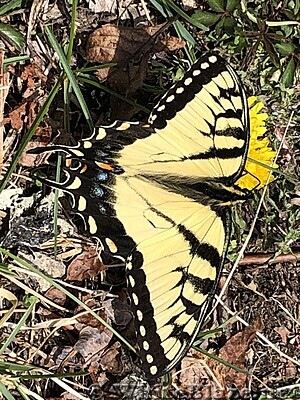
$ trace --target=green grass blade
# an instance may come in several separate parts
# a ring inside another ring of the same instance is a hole
[[[61,47],[58,43],[50,28],[46,25],[45,30],[47,35],[50,43],[53,48],[58,55],[60,61],[62,65],[63,69],[67,76],[78,100],[82,109],[82,111],[86,119],[88,124],[91,132],[95,129],[94,128],[91,116],[88,108],[79,86],[71,68]]]
[[[81,68],[74,71],[75,74],[86,73],[97,71],[101,69],[110,68],[114,67],[118,65],[117,63],[107,63],[105,64],[97,65]]]
[[[23,0],[13,0],[0,7],[0,16],[2,16],[8,13],[16,8],[20,8],[22,5]]]
[[[28,365],[25,365],[13,363],[2,361],[0,361],[0,374],[8,374],[8,371],[13,371],[14,373],[21,372],[28,372],[28,371],[36,369],[36,367]]]
[[[298,184],[298,181],[294,179],[290,176],[279,169],[263,163],[258,160],[248,157],[246,158],[253,163],[258,165],[274,173],[282,176],[286,178],[285,179],[294,184]]]
[[[13,397],[7,388],[6,388],[4,384],[0,382],[0,393],[6,398],[4,399],[11,400],[16,400],[14,396]]]
[[[3,62],[4,65],[8,65],[14,63],[25,61],[31,58],[27,55],[20,55],[18,56],[7,58],[5,58]]]
[[[0,23],[0,38],[2,35],[2,37],[15,46],[17,50],[21,50],[25,43],[25,39],[23,35],[16,29],[12,27],[7,24]]]
[[[209,28],[199,22],[195,21],[192,19],[179,7],[171,0],[164,0],[165,3],[171,8],[180,16],[184,19],[189,23],[203,30],[204,31],[208,31],[209,29]]]
[[[180,21],[174,21],[173,24],[178,36],[183,39],[187,41],[190,45],[190,46],[195,47],[197,46],[197,42],[195,40]],[[173,14],[169,9],[165,3],[160,0],[150,0],[150,1],[155,8],[167,19],[173,18]],[[184,49],[188,57],[191,64],[195,61],[195,58],[188,47],[185,47]]]

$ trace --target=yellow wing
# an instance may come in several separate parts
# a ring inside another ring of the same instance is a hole
[[[124,257],[126,261],[129,294],[131,301],[143,369],[149,378],[161,376],[177,364],[190,346],[201,325],[217,284],[226,251],[230,227],[230,212],[228,206],[245,198],[246,194],[234,186],[244,167],[249,137],[247,104],[244,92],[237,76],[220,56],[209,54],[204,56],[188,71],[183,80],[174,85],[153,110],[148,124],[117,122],[109,127],[101,127],[88,139],[82,141],[74,148],[59,146],[48,150],[64,150],[73,161],[70,167],[65,167],[65,181],[60,184],[44,179],[45,183],[61,188],[71,194],[74,208],[84,219],[89,233],[101,239],[105,251]]]

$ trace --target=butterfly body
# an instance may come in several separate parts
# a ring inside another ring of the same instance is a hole
[[[108,127],[101,127],[89,138],[81,141],[76,147],[56,146],[48,151],[60,150],[66,153],[71,162],[69,166],[64,168],[65,180],[59,184],[44,178],[45,183],[64,190],[72,196],[74,208],[84,219],[88,232],[100,239],[105,251],[123,257],[125,261],[129,295],[133,312],[142,367],[149,378],[157,378],[171,369],[182,359],[201,327],[217,285],[229,240],[231,219],[230,206],[247,198],[248,193],[238,188],[235,183],[242,173],[246,159],[249,137],[248,107],[244,91],[235,71],[217,54],[206,54],[186,74],[182,80],[174,85],[155,107],[147,124],[118,121]]]

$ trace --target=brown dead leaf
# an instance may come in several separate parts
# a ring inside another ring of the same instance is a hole
[[[20,78],[24,81],[23,84],[25,83],[26,85],[26,89],[24,93],[23,94],[23,98],[25,99],[32,95],[38,88],[42,86],[46,83],[47,79],[46,75],[35,65],[34,64],[30,64],[30,65],[25,66]]]
[[[27,151],[37,147],[42,147],[47,146],[48,143],[47,142],[35,141],[36,142],[30,141],[26,146],[23,153],[22,154],[19,161],[19,164],[25,167],[34,167],[36,158],[37,158],[37,155],[33,154],[28,154]]]
[[[127,300],[127,296],[124,298],[116,298],[112,300],[112,304],[114,315],[114,321],[120,330],[121,329],[125,329],[131,323],[132,319],[132,313],[129,305]]]
[[[97,374],[97,382],[100,387],[102,387],[110,380],[107,377],[106,373],[102,372]]]
[[[52,287],[45,293],[45,297],[46,297],[51,300],[55,303],[59,305],[64,306],[67,298],[66,294],[64,293],[60,290],[54,287]]]
[[[35,132],[34,136],[39,139],[42,143],[47,143],[48,145],[50,141],[52,136],[52,132],[53,130],[51,125],[44,125],[43,127],[42,123],[35,131]]]
[[[82,301],[92,309],[97,309],[97,313],[101,318],[107,322],[111,322],[107,314],[102,302],[99,301],[99,298],[94,298],[90,296],[92,295],[89,295],[82,298]],[[78,315],[77,320],[79,324],[83,324],[85,326],[89,326],[95,328],[97,328],[100,332],[104,330],[105,328],[101,322],[99,321],[90,314],[85,314],[80,316],[79,317]],[[75,315],[83,311],[83,307],[79,306],[75,309]]]
[[[288,338],[290,334],[290,332],[285,326],[281,326],[279,327],[275,327],[274,329],[281,337],[283,343],[286,344],[288,343]]]
[[[11,127],[14,129],[18,132],[23,128],[25,118],[27,109],[27,104],[23,103],[10,112],[9,117],[4,119],[4,124],[11,123]]]
[[[104,353],[105,354],[101,357],[100,364],[101,366],[104,371],[108,371],[112,374],[117,375],[121,374],[121,373],[123,369],[123,365],[121,361],[121,347],[120,343],[116,342]]]
[[[247,327],[241,332],[231,337],[226,343],[220,351],[219,357],[228,362],[242,369],[245,369],[245,363],[246,355],[249,345],[255,337],[255,335],[259,328],[259,321],[255,325]],[[216,377],[224,389],[228,386],[234,385],[239,390],[244,389],[247,385],[247,375],[230,368],[211,359],[209,362],[210,367],[214,372]]]
[[[185,45],[185,41],[182,39],[175,37],[171,36],[163,39],[161,41],[167,49],[169,51],[174,51],[179,50],[179,49],[184,47]]]
[[[164,25],[159,25],[148,27],[136,28],[117,26],[113,24],[106,24],[92,33],[89,37],[87,44],[87,48],[86,57],[89,61],[103,63],[113,63],[111,62],[121,63],[128,62],[136,53],[145,54],[153,54],[160,51],[165,50],[173,51],[177,49],[181,48],[185,45],[185,41],[175,37],[171,37],[155,40],[153,38],[158,31],[162,29]]]
[[[17,106],[9,113],[8,117],[4,118],[3,123],[6,124],[10,123],[12,128],[18,132],[25,126],[29,127],[32,123],[35,118],[40,106],[38,102],[38,99],[40,95],[39,91],[34,91],[32,95],[23,101]]]
[[[142,84],[145,78],[147,71],[148,62],[151,55],[163,50],[168,51],[173,51],[182,47],[186,44],[182,39],[171,37],[166,39],[162,39],[158,36],[158,32],[163,29],[164,25],[159,25],[152,27],[135,28],[118,26],[111,24],[106,24],[92,33],[88,39],[87,46],[86,57],[89,61],[101,63],[117,63],[116,67],[98,70],[96,74],[101,82],[107,80],[111,88],[124,95],[133,95]],[[129,118],[128,113],[130,109],[126,107],[123,111],[121,107],[117,116],[112,116],[115,118]],[[113,110],[120,108],[114,104]]]
[[[101,352],[106,348],[110,341],[113,335],[111,331],[106,328],[101,332],[97,329],[90,326],[86,326],[80,331],[79,338],[74,347],[81,355],[85,360],[90,362],[93,356],[93,361],[97,361],[100,356]]]
[[[247,388],[246,383],[247,376],[221,364],[210,357],[202,354],[191,349],[188,354],[193,356],[193,358],[188,356],[184,358],[181,364],[181,369],[179,377],[180,387],[186,392],[194,398],[210,398],[224,400],[228,400],[228,386],[234,385],[239,390]],[[245,359],[247,355],[247,350],[258,329],[258,324],[248,328],[229,339],[219,353],[219,357],[228,362],[240,368],[245,369]]]
[[[25,66],[19,78],[21,82],[22,88],[22,102],[15,107],[9,113],[8,117],[4,118],[4,124],[10,123],[12,128],[18,132],[25,126],[30,126],[35,117],[37,112],[39,111],[35,109],[41,107],[38,103],[38,98],[40,95],[39,89],[45,85],[47,78],[43,72],[39,68],[34,65],[30,64],[30,65]]]
[[[296,377],[298,373],[297,369],[295,365],[292,361],[288,360],[285,367],[285,372],[284,376],[289,379],[294,378]]]
[[[92,278],[96,277],[99,273],[105,269],[99,258],[98,254],[95,248],[89,247],[83,250],[83,252],[74,259],[69,266],[67,272],[67,280],[72,281],[77,281],[81,282],[85,279]]]
[[[190,349],[189,353],[196,357],[192,357],[188,356],[183,359],[181,363],[181,369],[179,377],[180,381],[180,388],[191,395],[195,398],[207,398],[203,396],[203,389],[205,392],[205,385],[209,378],[205,364],[206,357],[200,353]]]
[[[99,360],[97,360],[93,359],[93,360],[90,364],[88,368],[88,371],[92,380],[94,383],[97,382],[97,377],[99,374],[99,370],[100,366],[99,364]]]
[[[49,126],[40,126],[36,129],[35,134],[34,136],[40,140],[31,141],[26,145],[25,149],[22,154],[19,161],[19,164],[25,167],[34,167],[35,165],[35,160],[41,155],[29,154],[28,155],[27,151],[38,147],[44,147],[48,145],[51,139],[52,133],[52,127],[48,125]]]
[[[186,393],[188,393],[188,398],[195,399],[209,399],[228,400],[228,397],[226,393],[226,389],[222,389],[216,381],[214,374],[209,365],[212,360],[212,358],[190,348],[188,355],[181,361],[181,370],[179,376],[180,388]]]

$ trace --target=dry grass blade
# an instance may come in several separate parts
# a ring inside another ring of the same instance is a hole
[[[1,300],[4,299],[8,300],[12,305],[10,309],[6,311],[5,310],[1,310],[1,314],[4,313],[4,316],[1,318],[0,323],[0,328],[1,328],[14,312],[17,306],[18,302],[18,300],[16,296],[11,292],[3,288],[0,288],[0,298]]]

